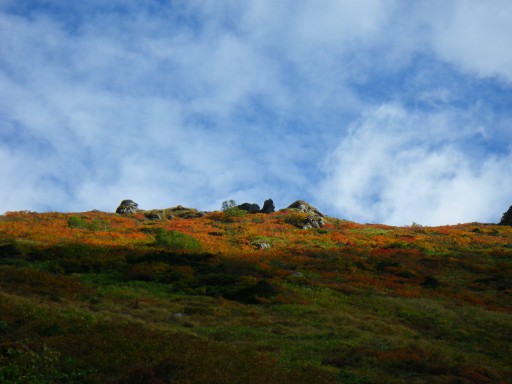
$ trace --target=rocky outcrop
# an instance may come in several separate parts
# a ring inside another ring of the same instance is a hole
[[[260,211],[261,213],[268,214],[275,212],[275,208],[274,203],[272,199],[267,199],[264,203],[263,207]]]
[[[258,204],[246,203],[244,203],[237,206],[238,209],[246,211],[250,213],[258,213],[260,210],[260,208]]]
[[[325,215],[323,214],[317,209],[306,202],[301,200],[298,200],[288,206],[288,209],[295,209],[299,211],[313,216],[324,217]]]
[[[511,225],[512,227],[512,206],[510,206],[507,212],[504,213],[501,220],[499,224],[502,225]]]
[[[131,200],[127,199],[128,200],[123,200],[117,208],[115,213],[122,214],[132,214],[136,212],[138,208],[138,204]]]
[[[299,213],[307,215],[305,219],[297,220],[297,218],[290,220],[292,224],[299,228],[304,229],[311,229],[315,228],[317,229],[323,227],[325,224],[325,215],[320,212],[319,210],[302,200],[298,200],[288,206],[287,210],[291,210]]]
[[[253,214],[258,213],[262,213],[269,214],[275,212],[275,207],[273,202],[272,199],[267,199],[264,203],[263,207],[261,210],[259,205],[254,203],[244,203],[239,205],[233,206],[236,208]]]

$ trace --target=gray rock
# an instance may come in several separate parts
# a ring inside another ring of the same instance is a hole
[[[272,199],[267,199],[264,203],[263,207],[260,212],[265,214],[269,214],[275,212],[275,208],[274,203]]]
[[[304,201],[300,200],[298,200],[288,206],[288,209],[296,209],[300,211],[301,212],[316,216],[322,217],[326,216],[325,215],[321,213],[318,209],[312,206]]]
[[[294,225],[298,227],[304,229],[320,228],[325,225],[324,215],[319,210],[302,200],[298,200],[290,205],[287,209],[297,211],[308,215],[304,223],[298,223]]]
[[[307,218],[306,222],[302,228],[305,229],[310,229],[314,228],[316,229],[320,228],[325,225],[325,222],[323,218],[317,216],[309,215]]]
[[[132,214],[136,212],[138,207],[138,204],[131,200],[127,199],[128,200],[123,200],[117,208],[115,213],[122,214]]]
[[[271,248],[271,245],[267,243],[257,243],[255,244],[254,244],[257,249],[263,250]]]

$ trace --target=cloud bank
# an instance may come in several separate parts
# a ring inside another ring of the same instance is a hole
[[[0,178],[0,210],[114,210],[120,200],[130,197],[145,209],[183,204],[207,210],[219,208],[223,200],[262,202],[271,196],[279,207],[301,198],[311,202],[329,214],[347,219],[398,224],[443,224],[467,221],[496,221],[512,201],[512,187],[508,169],[512,148],[512,57],[510,51],[512,5],[507,1],[471,2],[339,1],[184,1],[96,1],[64,3],[49,1],[0,2]]]
[[[506,186],[512,184],[512,175],[508,172],[512,158],[511,154],[500,156],[489,156],[484,159],[472,157],[460,143],[475,136],[482,135],[478,127],[471,127],[470,121],[459,121],[461,114],[435,113],[412,113],[397,105],[382,105],[351,126],[347,135],[332,154],[326,166],[330,173],[323,186],[322,196],[346,217],[365,222],[386,222],[391,224],[404,225],[415,222],[425,225],[433,225],[452,222],[455,217],[461,222],[472,222],[477,217],[485,221],[492,221],[510,196]]]

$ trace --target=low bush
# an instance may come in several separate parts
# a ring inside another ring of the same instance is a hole
[[[299,228],[302,228],[307,221],[308,216],[306,213],[298,212],[294,212],[285,216],[284,221],[287,223]]]
[[[201,245],[199,241],[193,237],[189,235],[174,230],[168,231],[160,228],[156,231],[155,238],[155,245],[163,247],[170,250],[181,251],[197,251],[201,249]]]
[[[137,264],[130,266],[125,272],[123,277],[127,280],[155,281],[161,281],[169,269],[169,265],[165,263],[157,263],[145,263]]]
[[[0,382],[4,384],[22,384],[26,383],[49,384],[66,383],[70,384],[87,382],[87,379],[94,371],[80,372],[66,369],[66,360],[62,359],[60,353],[44,344],[39,347],[31,346],[26,342],[21,342],[6,346],[0,355]]]
[[[110,223],[104,220],[99,220],[99,219],[91,221],[90,222],[78,216],[72,216],[68,218],[67,223],[70,228],[74,228],[87,230],[94,231],[107,231],[110,227]]]

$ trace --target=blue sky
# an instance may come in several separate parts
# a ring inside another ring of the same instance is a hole
[[[436,225],[475,221],[497,222],[512,202],[512,29],[512,1],[471,1],[253,0],[111,1],[0,0],[0,212],[17,210],[58,211],[114,210],[122,199],[131,198],[143,209],[164,208],[180,204],[204,210],[220,209],[223,200],[261,203],[271,197],[279,209],[302,198],[329,215],[359,222]]]

